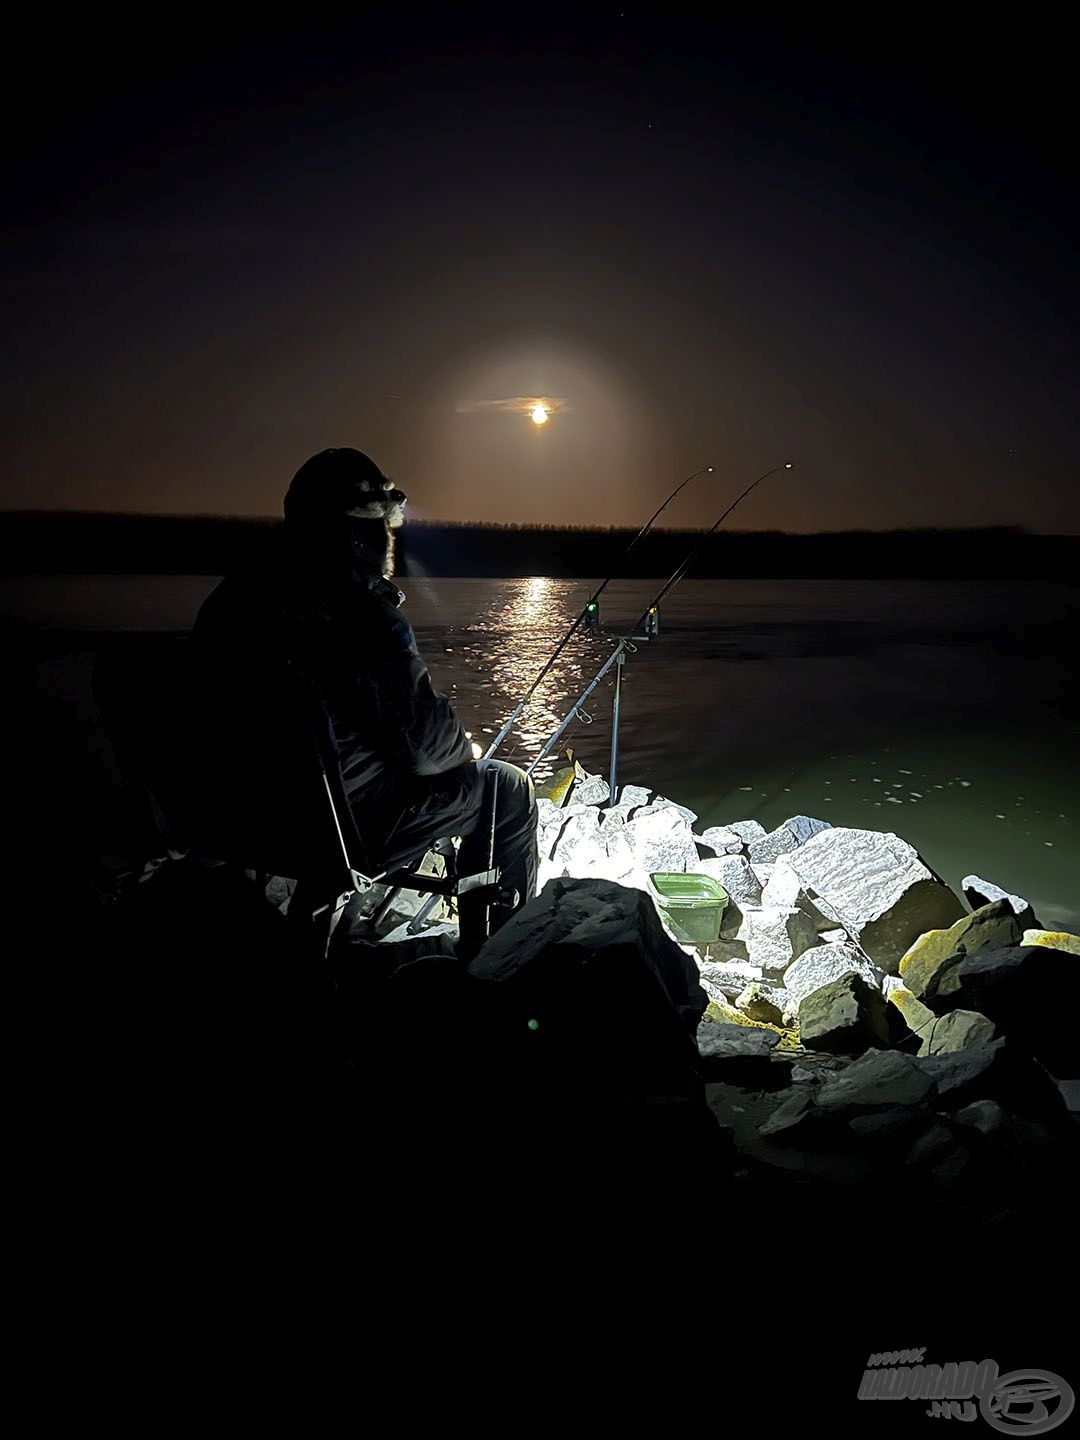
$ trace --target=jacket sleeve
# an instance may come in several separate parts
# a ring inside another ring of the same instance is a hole
[[[439,774],[473,761],[470,742],[447,697],[434,689],[429,672],[418,652],[413,633],[406,619],[385,601],[378,601],[371,656],[381,731],[388,758],[409,773],[421,776]]]

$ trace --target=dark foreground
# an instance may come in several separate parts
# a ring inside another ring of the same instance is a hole
[[[41,1142],[45,1218],[78,1312],[106,1292],[137,1319],[124,1344],[171,1358],[188,1346],[285,1347],[363,1342],[412,1371],[418,1345],[438,1350],[422,1366],[432,1376],[451,1353],[473,1358],[453,1379],[481,1410],[508,1386],[533,1415],[574,1375],[587,1380],[611,1418],[659,1393],[671,1426],[734,1409],[769,1434],[822,1410],[830,1433],[918,1432],[923,1406],[873,1407],[856,1399],[868,1353],[923,1345],[937,1362],[994,1357],[1004,1372],[1028,1363],[1069,1376],[1076,1370],[1057,1305],[1074,1291],[1076,1127],[1029,1056],[1018,1051],[985,1073],[986,1090],[1016,1116],[1014,1133],[985,1141],[956,1123],[957,1100],[919,1102],[916,1133],[948,1132],[916,1165],[879,1104],[859,1139],[807,1166],[744,1143],[791,1087],[791,1058],[702,1063],[654,932],[619,931],[601,954],[553,941],[503,951],[487,979],[477,978],[437,939],[402,950],[369,947],[359,922],[318,965],[282,916],[243,874],[175,864],[65,933],[68,966],[56,971],[51,1080],[62,1092]]]

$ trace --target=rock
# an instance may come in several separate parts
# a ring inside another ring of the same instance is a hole
[[[598,806],[603,804],[608,800],[610,793],[608,781],[602,775],[589,775],[584,779],[578,781],[573,792],[574,798],[581,803]]]
[[[1080,955],[1042,945],[988,946],[966,957],[953,973],[954,987],[949,998],[989,1018],[1005,1036],[1036,1057],[1057,1076],[1068,1078],[1080,1075],[1080,1047],[1077,1043],[1075,1013],[1062,1001],[1074,993],[1080,976]]]
[[[834,929],[828,929],[820,931],[820,939],[826,943],[843,943],[849,940],[847,932],[839,928]]]
[[[877,987],[869,984],[857,973],[847,973],[802,998],[799,1007],[799,1031],[801,1043],[809,1048],[835,1052],[857,1053],[871,1046],[888,1046],[890,1038],[885,998]]]
[[[817,933],[812,920],[801,911],[793,907],[781,908],[748,908],[737,935],[746,945],[751,963],[761,966],[767,976],[781,977],[792,962],[817,942]]]
[[[711,1000],[732,1001],[749,985],[762,978],[761,968],[740,962],[719,963],[699,960],[698,965],[700,982]]]
[[[954,1110],[980,1099],[993,1099],[1013,1114],[1020,1113],[1053,1126],[1068,1118],[1061,1094],[1053,1079],[1041,1065],[1003,1037],[988,1043],[974,1045],[956,1052],[915,1058],[912,1062],[936,1084],[939,1109]]]
[[[757,1088],[776,1088],[785,1082],[786,1067],[773,1066],[771,1054],[780,1037],[768,1030],[735,1024],[717,1023],[710,1019],[704,1019],[698,1029],[697,1040],[702,1063],[702,1072],[708,1080],[723,1080],[733,1084]]]
[[[426,941],[444,937],[447,942],[442,953],[452,954],[459,937],[459,928],[456,921],[442,920],[427,920],[417,935],[411,935],[408,931],[408,921],[404,921],[377,941],[380,946],[408,945],[421,940]]]
[[[722,917],[721,934],[722,938],[734,938],[741,926],[746,906],[759,905],[762,891],[760,883],[748,860],[741,855],[723,855],[712,859],[699,859],[693,868],[695,873],[705,874],[716,880],[724,889],[729,898]]]
[[[745,844],[749,844],[765,835],[764,827],[758,822],[753,820],[742,820],[728,823],[723,828],[738,835]]]
[[[873,962],[894,974],[902,957],[919,935],[931,929],[950,925],[964,913],[960,900],[922,861],[913,847],[894,834],[838,827],[820,830],[789,855],[789,862],[820,911],[846,930]]]
[[[634,785],[625,785],[618,790],[617,805],[630,808],[648,805],[652,792],[643,787]]]
[[[1008,900],[998,900],[964,917],[948,928],[930,930],[913,943],[900,960],[899,971],[906,987],[937,1013],[958,1003],[958,972],[965,957],[987,946],[1002,947],[1017,944],[1023,931],[1020,923]]]
[[[832,828],[830,823],[816,818],[799,815],[787,818],[781,828],[787,829],[795,838],[799,845],[803,844],[813,836],[823,830]]]
[[[855,1138],[862,1143],[877,1144],[892,1144],[910,1137],[913,1131],[925,1124],[926,1111],[916,1106],[908,1105],[896,1105],[855,1115],[848,1122],[848,1128]]]
[[[741,837],[735,832],[724,827],[715,826],[706,828],[699,837],[702,843],[711,848],[718,857],[726,854],[737,855],[741,852],[744,843]]]
[[[1053,932],[1035,928],[1025,930],[1020,942],[1024,946],[1040,946],[1064,953],[1080,956],[1080,936],[1067,932]]]
[[[781,855],[793,851],[821,830],[831,828],[827,822],[804,816],[792,816],[770,833],[757,837],[749,843],[748,851],[751,862],[772,863]]]
[[[761,904],[765,907],[792,907],[800,909],[812,919],[818,932],[833,928],[833,921],[821,913],[815,906],[785,855],[781,855],[774,863],[768,881],[761,894]]]
[[[773,998],[773,992],[754,980],[735,998],[736,1007],[743,1011],[749,1018],[778,1026],[784,1022],[784,1007]]]
[[[955,1129],[940,1119],[932,1122],[908,1150],[906,1164],[913,1170],[930,1171],[933,1179],[940,1183],[948,1184],[955,1181],[966,1167],[967,1157],[963,1147],[958,1144]]]
[[[729,1056],[768,1058],[778,1042],[779,1037],[770,1031],[749,1028],[735,1024],[725,1024],[706,1019],[699,1024],[697,1033],[698,1049],[704,1059],[719,1056]]]
[[[1024,926],[1033,926],[1038,925],[1029,901],[1019,896],[1010,893],[993,883],[973,874],[964,877],[960,884],[965,897],[974,911],[996,901],[1007,901],[1014,913]]]
[[[753,871],[762,889],[767,885],[772,875],[774,868],[774,863],[769,863],[760,862],[752,866]]]
[[[818,1092],[817,1102],[824,1112],[847,1118],[872,1109],[902,1106],[918,1106],[928,1104],[934,1096],[935,1086],[934,1077],[926,1072],[925,1062],[918,1062],[896,1051],[870,1051],[838,1074],[827,1079]]]
[[[784,988],[799,1002],[806,996],[849,972],[857,973],[869,984],[880,989],[881,973],[862,954],[857,947],[848,943],[832,943],[812,946],[794,960],[784,973]]]
[[[557,995],[570,971],[586,976],[597,994],[604,990],[607,1006],[620,1010],[626,1005],[628,985],[635,983],[645,1005],[650,985],[671,1007],[689,1034],[693,1035],[709,1001],[699,982],[696,966],[666,934],[648,895],[600,879],[551,880],[540,895],[516,912],[486,943],[467,968],[472,978],[503,986],[515,986],[520,979],[523,991],[540,996],[549,988],[544,971],[551,971],[550,990]],[[658,1030],[664,1029],[657,1010],[648,1011]]]
[[[675,810],[691,827],[699,818],[696,812],[665,797],[657,795],[651,802],[649,808],[667,808]]]
[[[748,847],[748,854],[752,863],[773,863],[780,855],[797,849],[800,842],[796,838],[786,827],[780,826],[771,832],[751,842]]]
[[[660,805],[641,808],[627,821],[625,831],[633,847],[638,866],[646,873],[665,872],[683,872],[695,870],[699,862],[690,822],[685,819],[674,806]]]
[[[923,1035],[919,1055],[953,1053],[972,1045],[983,1044],[997,1038],[997,1029],[987,1017],[972,1011],[955,1010],[942,1017],[933,1017],[933,1024]]]
[[[762,1137],[780,1137],[789,1144],[798,1136],[820,1128],[820,1121],[812,1092],[805,1087],[798,1089],[792,1089],[760,1129]]]
[[[886,981],[893,981],[886,993],[887,1002],[896,1008],[912,1033],[924,1039],[931,1031],[937,1017],[902,984],[893,977],[886,977]]]

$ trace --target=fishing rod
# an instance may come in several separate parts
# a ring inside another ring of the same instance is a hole
[[[596,614],[599,600],[604,591],[614,577],[610,576],[603,580],[586,602],[581,611],[557,645],[484,753],[483,759],[491,758],[502,744],[517,719],[578,629],[592,616]],[[631,541],[624,555],[629,556],[650,531],[656,521],[666,508],[691,481],[706,473],[713,473],[715,467],[709,466],[696,471],[681,482],[667,497]]]
[[[618,684],[626,654],[635,652],[634,639],[650,639],[650,629],[655,635],[655,628],[650,625],[650,618],[656,616],[662,600],[686,574],[707,539],[714,534],[733,511],[762,481],[781,470],[792,468],[792,462],[786,462],[770,469],[759,476],[741,492],[691,550],[646,608],[633,630],[646,633],[622,636],[614,649],[575,702],[560,725],[545,743],[526,771],[530,775],[556,744],[580,712],[582,706],[614,664],[618,665],[616,703],[613,713],[613,731],[609,786],[611,802],[615,804],[616,796],[614,787],[618,732]]]

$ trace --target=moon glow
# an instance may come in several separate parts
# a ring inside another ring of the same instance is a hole
[[[548,422],[549,412],[542,403],[538,403],[531,409],[530,416],[535,425],[541,426]]]

